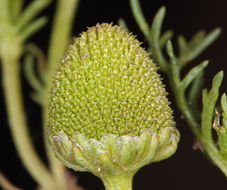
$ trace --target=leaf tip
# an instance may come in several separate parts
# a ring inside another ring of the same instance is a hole
[[[220,27],[216,27],[218,28],[214,29],[214,32],[218,34],[216,35],[220,35],[222,31],[222,28]]]
[[[173,53],[173,48],[171,40],[168,40],[166,44],[166,49],[169,56],[171,56]]]
[[[201,66],[205,68],[209,63],[209,60],[206,60],[202,62],[201,65]]]
[[[159,8],[161,9],[158,10],[158,15],[163,15],[164,16],[166,12],[166,8],[167,7],[163,6]]]
[[[227,98],[226,93],[223,93],[221,97],[221,105],[224,112],[227,112]]]

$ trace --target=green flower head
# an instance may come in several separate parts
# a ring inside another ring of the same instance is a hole
[[[165,89],[160,76],[157,72],[157,68],[150,58],[148,53],[141,47],[141,43],[131,34],[119,27],[111,24],[97,24],[81,34],[68,49],[55,75],[50,93],[49,108],[49,135],[50,143],[58,158],[75,170],[90,171],[98,175],[100,170],[108,170],[106,164],[108,159],[109,167],[112,173],[121,173],[121,169],[114,169],[114,165],[119,161],[125,168],[136,160],[137,166],[130,167],[129,171],[135,171],[140,167],[153,161],[157,161],[166,158],[175,152],[179,134],[175,127],[171,110]],[[77,160],[81,156],[84,163]],[[92,160],[96,160],[94,164]]]
[[[56,74],[50,95],[49,113],[49,125],[51,133],[54,135],[63,130],[71,139],[75,132],[80,132],[88,138],[93,138],[98,140],[108,134],[113,134],[119,136],[131,134],[132,135],[140,135],[143,129],[151,129],[157,131],[165,127],[173,127],[175,124],[173,120],[172,113],[169,103],[166,97],[167,93],[164,88],[156,66],[149,57],[149,54],[141,47],[141,43],[136,40],[134,36],[118,26],[113,26],[109,24],[96,25],[98,26],[89,28],[87,32],[82,33],[80,37],[75,39],[73,45],[70,46]]]

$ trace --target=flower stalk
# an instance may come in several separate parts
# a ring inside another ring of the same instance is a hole
[[[133,175],[135,174],[123,174],[125,175],[113,176],[109,176],[105,178],[102,178],[103,182],[105,186],[106,190],[132,190],[132,185]]]

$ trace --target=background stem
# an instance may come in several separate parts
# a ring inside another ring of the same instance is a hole
[[[0,172],[0,187],[1,187],[5,190],[22,190],[22,189],[15,186]]]
[[[18,17],[21,11],[23,6],[24,0],[15,0],[17,1],[13,0],[10,0],[11,17],[11,18],[14,22]]]
[[[64,188],[66,184],[64,179],[65,173],[65,168],[62,163],[59,162],[55,157],[53,153],[50,149],[47,139],[46,129],[48,117],[48,99],[49,87],[52,80],[53,74],[55,73],[56,69],[61,57],[63,56],[69,41],[71,31],[73,23],[74,15],[76,12],[78,6],[79,0],[58,0],[56,14],[54,20],[50,42],[48,53],[47,67],[46,78],[46,88],[44,93],[43,116],[43,129],[45,145],[48,158],[50,165],[52,171],[54,176],[59,184],[60,187]]]
[[[46,168],[42,162],[39,158],[31,141],[27,126],[26,121],[23,104],[20,75],[20,68],[19,61],[21,53],[20,52],[20,48],[14,42],[13,44],[14,40],[9,40],[9,42],[2,46],[4,51],[2,53],[3,83],[4,93],[6,101],[6,104],[10,126],[11,131],[15,146],[22,161],[24,165],[36,181],[40,184],[43,189],[48,190],[54,190],[59,189],[55,185],[53,179]]]

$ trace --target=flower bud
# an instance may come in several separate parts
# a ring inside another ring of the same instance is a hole
[[[119,27],[111,24],[97,24],[81,34],[80,37],[74,39],[74,43],[70,46],[55,75],[50,93],[49,106],[49,120],[48,133],[51,146],[57,157],[69,167],[79,171],[89,171],[103,179],[108,183],[107,176],[117,176],[127,174],[133,175],[139,168],[147,164],[164,159],[170,156],[175,152],[179,138],[179,134],[176,129],[168,99],[166,98],[167,94],[162,83],[160,76],[157,72],[157,68],[150,58],[148,53],[141,47],[141,43],[131,34]]]

